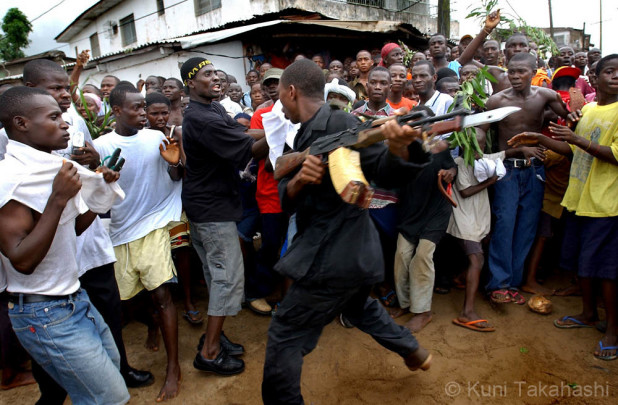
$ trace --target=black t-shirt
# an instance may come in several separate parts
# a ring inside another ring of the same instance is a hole
[[[185,177],[183,181],[182,199],[183,205],[189,219],[195,222],[216,222],[239,221],[242,216],[242,208],[239,194],[240,186],[240,179],[238,171],[244,169],[252,156],[251,152],[254,139],[245,133],[246,128],[232,119],[218,102],[204,104],[192,100],[186,110],[182,125],[183,137],[183,144],[187,159],[185,163]]]
[[[437,185],[437,174],[442,169],[449,169],[457,166],[448,149],[433,156],[431,164],[424,168],[415,180],[409,183],[401,190],[399,210],[399,229],[402,234],[410,243],[417,244],[419,238],[427,239],[437,244],[445,232],[452,212],[452,207],[445,197],[440,192]]]

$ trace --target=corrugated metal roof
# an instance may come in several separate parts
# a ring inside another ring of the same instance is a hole
[[[58,42],[69,42],[72,38],[97,19],[101,15],[122,2],[122,0],[101,0],[82,13],[59,34],[54,39]]]

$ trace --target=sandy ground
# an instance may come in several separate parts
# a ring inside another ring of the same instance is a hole
[[[618,404],[618,361],[607,362],[594,359],[592,352],[601,335],[596,329],[558,330],[551,322],[560,315],[578,313],[581,306],[579,297],[553,297],[554,313],[548,316],[535,315],[525,306],[507,304],[493,309],[487,301],[479,299],[478,312],[489,319],[498,330],[493,333],[477,333],[451,324],[463,301],[463,291],[454,290],[446,296],[434,295],[433,320],[416,338],[435,355],[432,367],[428,372],[409,372],[399,357],[380,346],[368,336],[355,329],[345,329],[335,322],[327,326],[316,349],[306,357],[302,380],[302,391],[307,405],[399,403],[404,404],[464,404],[476,402],[510,404]],[[221,377],[196,371],[192,366],[196,345],[202,329],[191,326],[179,316],[180,355],[183,378],[179,397],[169,402],[175,404],[261,404],[260,387],[269,318],[256,315],[245,309],[237,316],[226,321],[225,332],[233,340],[245,345],[246,370],[242,375],[231,377]],[[143,348],[147,327],[133,321],[123,330],[130,362],[134,367],[151,370],[156,376],[155,386],[131,390],[131,404],[153,403],[164,377],[165,354],[161,341],[161,350],[155,353]],[[38,388],[34,385],[0,393],[0,404],[33,404],[38,397]],[[206,296],[202,288],[197,297],[200,309],[205,308]],[[401,323],[407,320],[407,316],[397,320]]]

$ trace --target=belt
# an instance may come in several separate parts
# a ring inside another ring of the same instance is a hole
[[[526,168],[531,167],[532,163],[530,160],[526,159],[509,158],[505,160],[507,161],[505,162],[511,162],[514,168]]]
[[[14,294],[10,293],[8,297],[9,302],[16,304],[20,304],[20,298],[23,303],[36,303],[53,301],[75,299],[78,294],[80,293],[81,289],[79,289],[74,293],[66,295],[51,295],[29,294],[22,294],[24,293]]]

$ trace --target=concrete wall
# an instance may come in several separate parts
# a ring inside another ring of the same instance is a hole
[[[103,77],[109,74],[116,76],[122,80],[126,80],[134,84],[141,78],[145,80],[148,75],[162,76],[167,78],[172,77],[180,78],[180,66],[191,57],[205,57],[212,61],[215,67],[235,76],[240,84],[245,88],[245,69],[243,59],[234,59],[204,54],[209,53],[237,56],[242,56],[242,41],[231,41],[223,43],[198,47],[189,52],[180,52],[172,53],[169,49],[162,55],[159,47],[149,52],[137,55],[131,55],[105,64],[101,64],[96,68],[85,69],[80,77],[80,86],[84,84],[89,83],[99,86]]]
[[[80,51],[91,48],[89,36],[98,33],[101,55],[130,49],[137,45],[185,35],[234,22],[247,20],[260,15],[279,12],[290,7],[323,14],[328,17],[341,20],[386,20],[407,22],[415,26],[422,32],[427,32],[433,22],[429,17],[429,4],[422,2],[403,12],[394,12],[407,2],[401,3],[397,0],[385,0],[385,9],[349,4],[344,0],[221,0],[222,7],[202,15],[195,16],[194,0],[189,0],[176,5],[179,0],[165,0],[164,3],[167,8],[162,16],[158,15],[155,1],[133,0],[126,0],[104,13],[73,38],[69,42],[72,54],[76,48]],[[117,34],[113,34],[111,27],[130,14],[134,14],[137,42],[123,47],[120,26]]]

